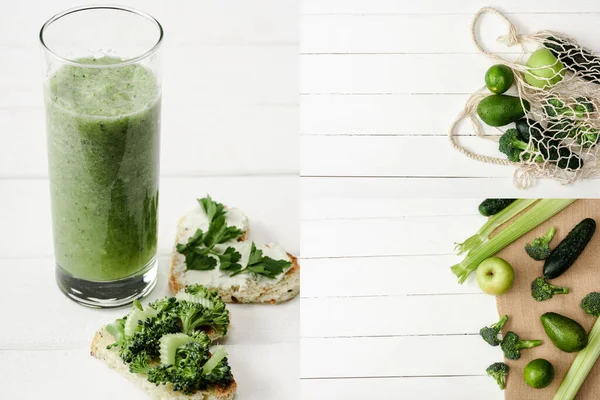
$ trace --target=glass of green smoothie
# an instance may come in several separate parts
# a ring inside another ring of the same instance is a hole
[[[157,216],[159,189],[159,154],[161,111],[160,48],[163,36],[162,27],[156,19],[145,13],[125,7],[107,6],[89,6],[68,10],[54,16],[44,24],[40,32],[43,55],[44,91],[56,276],[57,285],[70,299],[88,306],[105,308],[123,306],[149,293],[155,285],[157,276]]]

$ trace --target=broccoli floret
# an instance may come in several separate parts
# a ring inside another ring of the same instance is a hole
[[[229,312],[226,310],[224,302],[219,298],[212,301],[212,307],[206,307],[205,305],[188,301],[179,301],[174,311],[181,321],[182,327],[181,331],[186,334],[190,335],[199,328],[213,328],[220,336],[225,336],[227,332],[229,324]]]
[[[164,297],[166,298],[159,299],[149,304],[149,306],[157,311],[168,311],[172,309],[176,306],[177,302],[175,297]]]
[[[532,348],[538,346],[542,344],[542,340],[520,340],[518,335],[513,332],[508,332],[504,337],[501,344],[501,348],[507,358],[513,360],[518,360],[520,357],[520,350]]]
[[[194,335],[194,340],[177,348],[174,365],[164,365],[148,370],[148,380],[158,385],[163,384],[171,383],[174,391],[180,391],[186,394],[192,393],[198,390],[204,390],[211,385],[228,386],[233,380],[230,368],[226,358],[220,360],[218,364],[209,371],[205,372],[204,366],[210,359],[210,355],[209,350],[210,340],[204,332],[196,332]]]
[[[600,293],[596,292],[591,292],[583,298],[580,305],[583,310],[588,314],[594,316],[600,316]]]
[[[149,365],[150,358],[148,356],[145,352],[141,352],[133,357],[132,361],[129,365],[130,372],[135,373],[143,373],[143,374],[147,373],[150,368]]]
[[[550,299],[556,294],[568,294],[570,289],[563,287],[559,287],[552,285],[545,280],[547,279],[540,277],[534,280],[531,285],[531,289],[532,297],[537,301],[542,301]]]
[[[553,238],[556,232],[556,228],[552,227],[542,236],[537,238],[530,243],[525,245],[525,249],[528,255],[535,260],[545,260],[550,255],[551,251],[549,245]]]
[[[501,390],[504,390],[506,385],[506,379],[508,375],[509,371],[509,366],[502,362],[498,362],[489,366],[486,370],[488,376],[493,377],[496,381]]]
[[[515,162],[521,161],[521,154],[528,149],[529,145],[521,139],[519,134],[517,130],[512,128],[506,131],[499,139],[499,148],[500,152],[504,153],[510,161]],[[538,162],[544,161],[543,160],[540,155],[534,160]],[[532,156],[526,153],[524,156],[524,159],[528,159]]]
[[[141,329],[135,333],[132,337],[127,340],[127,344],[121,349],[121,357],[125,362],[130,363],[137,354],[144,352],[152,359],[159,357],[159,352],[160,348],[159,341],[163,335],[173,333],[181,332],[181,322],[177,317],[167,312],[162,311],[155,318],[147,319],[141,323]]]
[[[500,321],[488,327],[484,327],[480,329],[480,335],[486,342],[492,346],[497,346],[502,342],[498,339],[498,335],[501,331],[508,320],[508,316],[504,315],[500,320]]]
[[[589,148],[597,144],[600,138],[600,132],[598,129],[588,125],[583,125],[578,129],[577,134],[577,142],[585,148]]]

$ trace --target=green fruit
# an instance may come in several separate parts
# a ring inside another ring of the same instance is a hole
[[[499,126],[503,126],[516,121],[524,116],[526,111],[529,111],[530,105],[527,100],[523,100],[523,105],[519,97],[499,94],[501,95],[492,95],[487,97],[480,101],[477,108],[477,112],[479,116],[487,125],[496,127]]]
[[[527,364],[524,370],[524,379],[526,384],[533,388],[544,388],[550,385],[554,378],[554,368],[551,363],[544,359],[536,359]]]
[[[559,82],[563,79],[565,72],[565,66],[553,55],[551,51],[545,48],[541,48],[532,53],[526,64],[529,69],[525,74],[524,77],[527,83],[538,88],[542,88],[553,85]],[[537,79],[538,77],[543,79]]]
[[[498,64],[489,68],[485,75],[485,82],[488,89],[492,92],[496,94],[501,94],[507,91],[512,85],[514,81],[514,74],[512,70],[508,67],[502,64]]]
[[[579,351],[586,347],[588,340],[588,336],[585,330],[578,322],[559,314],[551,312],[547,312],[541,316],[540,320],[546,333],[554,345],[560,350],[571,353]]]
[[[484,293],[496,296],[499,296],[509,291],[513,285],[515,273],[513,267],[508,262],[501,258],[497,257],[490,257],[482,262],[477,269],[477,281],[480,288]]]

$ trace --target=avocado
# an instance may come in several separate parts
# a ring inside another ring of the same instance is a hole
[[[492,95],[487,97],[480,101],[477,108],[477,112],[479,116],[487,125],[496,127],[503,126],[516,121],[523,117],[526,111],[529,111],[530,105],[528,101],[523,99],[523,103],[521,103],[521,99],[518,97],[500,94],[501,95]]]
[[[541,316],[541,322],[546,333],[554,345],[560,350],[571,353],[579,351],[586,347],[588,340],[588,336],[584,328],[576,321],[562,315],[552,312],[547,312]]]

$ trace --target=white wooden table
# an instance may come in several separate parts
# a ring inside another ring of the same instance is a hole
[[[149,300],[167,295],[167,265],[178,217],[196,205],[195,199],[208,193],[221,202],[241,208],[249,214],[252,236],[259,241],[278,241],[295,254],[299,253],[298,128],[297,60],[298,46],[297,2],[293,0],[215,1],[123,0],[119,2],[152,13],[165,27],[160,223],[159,234],[160,279]],[[65,399],[147,398],[141,390],[89,355],[89,344],[96,329],[127,312],[123,310],[102,311],[80,307],[63,296],[55,285],[48,189],[38,30],[46,18],[61,10],[82,4],[74,0],[28,1],[6,3],[0,18],[0,269],[2,276],[0,303],[4,311],[0,331],[0,399],[60,398]],[[227,341],[233,371],[239,385],[238,398],[242,400],[293,399],[299,398],[299,300],[278,306],[230,306],[232,325]]]
[[[492,379],[485,376],[485,368],[502,357],[476,336],[479,329],[497,318],[494,298],[481,294],[473,280],[459,286],[448,268],[460,259],[452,254],[453,242],[470,236],[483,222],[475,207],[485,197],[599,197],[598,179],[566,187],[544,180],[525,192],[514,188],[511,168],[479,164],[453,150],[447,140],[448,129],[470,94],[482,86],[484,74],[492,62],[477,52],[470,39],[470,20],[480,6],[499,6],[525,33],[544,28],[566,32],[600,52],[599,2],[588,0],[560,1],[509,0],[493,3],[485,1],[301,0],[301,177],[303,191],[302,232],[303,272],[301,298],[301,370],[303,399],[497,399],[504,397]],[[507,29],[497,19],[485,16],[482,40],[488,49],[510,53],[494,41]],[[460,127],[460,141],[470,148],[499,157],[495,144],[475,137],[468,124]]]

